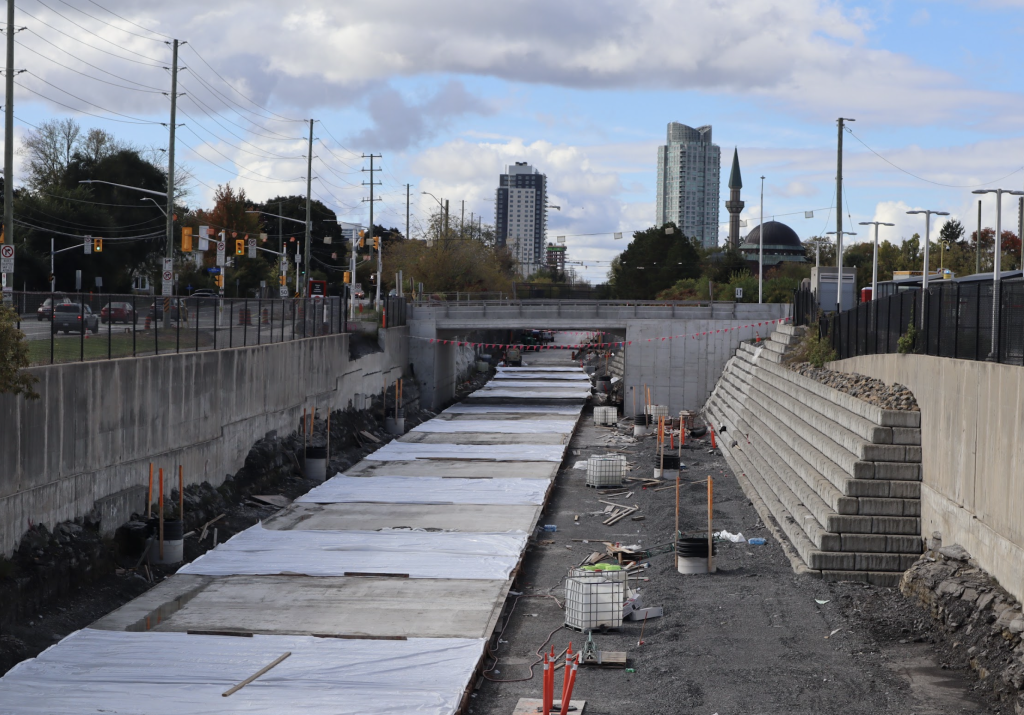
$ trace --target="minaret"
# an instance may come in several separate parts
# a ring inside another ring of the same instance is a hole
[[[742,187],[742,182],[738,158],[738,152],[734,147],[734,155],[728,185],[730,196],[725,205],[730,215],[729,226],[729,248],[736,251],[740,245],[740,214],[745,204],[740,198],[740,191]]]

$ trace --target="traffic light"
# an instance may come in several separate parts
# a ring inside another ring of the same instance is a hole
[[[223,274],[216,274],[214,277],[215,285],[219,288],[223,288]]]
[[[192,227],[182,227],[181,250],[186,253],[192,252]]]
[[[380,237],[378,236],[374,236],[373,239],[373,247],[374,251],[378,251],[379,249],[379,245]]]
[[[282,273],[279,277],[279,283],[282,287],[287,285],[287,276],[283,274]]]
[[[241,256],[245,254],[245,243],[244,239],[239,239],[235,241],[235,256]]]
[[[344,271],[343,278],[343,282],[347,284],[351,282],[351,272],[349,271]]]
[[[361,249],[365,248],[365,237],[361,236],[360,235],[359,242],[359,248]]]
[[[103,238],[93,238],[93,252],[98,253],[103,251]]]

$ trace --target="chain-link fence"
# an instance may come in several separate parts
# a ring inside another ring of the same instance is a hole
[[[938,282],[930,285],[924,298],[918,287],[865,303],[842,313],[829,315],[825,323],[832,343],[840,359],[867,354],[898,352],[900,338],[906,336],[914,324],[914,341],[907,349],[920,354],[971,360],[995,360],[1004,364],[1024,365],[1024,279],[1013,279],[999,282],[998,329],[993,344],[993,283],[989,281]]]
[[[221,298],[213,295],[182,297],[89,293],[57,293],[14,292],[8,302],[20,315],[19,327],[25,334],[32,364],[48,364],[251,346],[348,332],[346,298],[336,296],[300,299]]]

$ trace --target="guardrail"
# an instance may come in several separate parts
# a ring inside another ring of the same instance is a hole
[[[39,365],[244,347],[348,332],[346,298],[337,296],[300,299],[243,298],[232,299],[213,296],[168,297],[140,295],[57,292],[52,293],[14,292],[7,301],[20,315],[19,328],[25,333],[32,365]],[[79,310],[66,310],[61,306],[75,306]]]

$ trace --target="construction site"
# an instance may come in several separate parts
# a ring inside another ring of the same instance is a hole
[[[61,548],[94,565],[94,579],[72,571],[65,588],[11,590],[0,637],[6,673],[0,681],[0,713],[164,712],[485,713],[836,713],[1022,713],[1021,604],[1009,585],[986,570],[964,546],[938,533],[923,539],[922,405],[904,385],[786,362],[804,333],[782,318],[740,342],[698,410],[671,410],[661,399],[669,382],[628,379],[630,342],[591,331],[554,331],[552,345],[525,348],[518,368],[472,362],[439,414],[421,406],[420,382],[395,373],[381,392],[346,410],[303,410],[297,430],[256,440],[238,473],[218,487],[185,482],[176,470],[156,471],[140,512],[118,530],[110,553],[82,519],[29,530],[9,563],[26,575],[36,563],[58,571]],[[458,341],[456,348],[481,354],[495,345]]]

